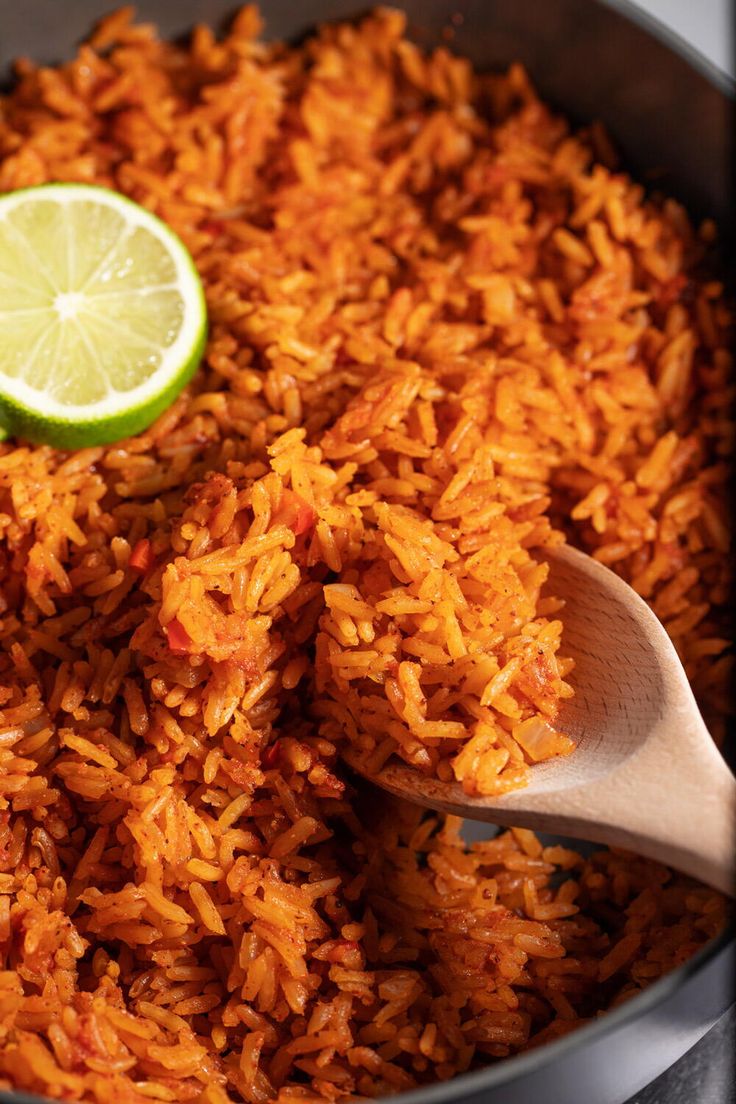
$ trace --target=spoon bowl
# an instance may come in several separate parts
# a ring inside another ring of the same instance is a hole
[[[662,862],[730,894],[734,893],[734,856],[736,845],[736,780],[717,749],[703,721],[677,652],[657,617],[631,587],[610,570],[578,550],[564,546],[549,552],[551,591],[564,600],[564,649],[576,662],[570,680],[576,695],[564,703],[555,723],[577,743],[572,754],[533,766],[529,786],[501,796],[481,797],[467,795],[459,783],[439,781],[395,760],[370,779],[394,794],[426,807],[472,819],[559,833],[633,851]]]

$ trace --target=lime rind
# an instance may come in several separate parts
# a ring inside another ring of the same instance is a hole
[[[146,429],[168,409],[197,371],[206,345],[206,331],[203,331],[187,362],[176,376],[146,403],[133,409],[121,410],[112,418],[96,419],[92,416],[73,422],[66,420],[53,420],[6,398],[0,399],[0,442],[12,436],[38,444],[46,444],[62,450],[72,450],[113,443],[140,433]]]

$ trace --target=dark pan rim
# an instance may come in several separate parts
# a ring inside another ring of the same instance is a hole
[[[672,996],[707,964],[726,951],[730,944],[736,942],[736,927],[729,926],[681,966],[663,976],[646,989],[612,1010],[600,1013],[599,1018],[572,1031],[568,1035],[522,1054],[502,1059],[487,1068],[458,1075],[445,1082],[410,1090],[394,1097],[403,1104],[454,1104],[463,1098],[463,1093],[477,1092],[500,1088],[558,1061],[573,1051],[608,1035],[632,1021],[641,1018]]]
[[[578,1048],[582,1048],[617,1031],[636,1019],[642,1018],[664,1003],[698,974],[707,965],[736,945],[736,924],[732,923],[681,966],[671,971],[614,1009],[600,1013],[597,1019],[571,1031],[568,1035],[527,1052],[500,1060],[486,1068],[460,1074],[446,1081],[422,1086],[387,1098],[405,1104],[454,1104],[466,1093],[476,1093],[507,1086],[561,1060]],[[732,110],[736,107],[736,77],[725,72],[677,33],[630,0],[596,0],[602,6],[612,9],[683,60],[727,99]],[[0,1090],[0,1104],[48,1104],[49,1099],[25,1093]]]

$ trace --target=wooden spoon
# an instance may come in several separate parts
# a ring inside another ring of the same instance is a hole
[[[629,585],[590,557],[570,547],[562,547],[550,553],[550,591],[564,600],[564,653],[573,657],[576,665],[570,677],[576,695],[562,707],[556,724],[577,743],[572,755],[533,766],[528,787],[497,797],[468,797],[458,783],[444,783],[392,760],[373,780],[387,790],[420,805],[476,820],[548,831],[631,850],[671,866],[725,892],[734,894],[734,851],[736,843],[736,781],[708,733],[674,647],[657,617]]]

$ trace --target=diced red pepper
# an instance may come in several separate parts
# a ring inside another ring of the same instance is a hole
[[[137,542],[132,551],[128,565],[131,569],[143,575],[149,573],[155,562],[150,540],[146,539],[142,539]]]
[[[262,755],[262,764],[265,769],[273,769],[278,763],[280,756],[280,741],[276,740],[275,742],[266,748]]]
[[[223,223],[217,220],[204,220],[200,225],[200,229],[204,232],[215,236],[219,235],[223,229]]]
[[[687,285],[688,281],[686,276],[682,273],[679,273],[661,284],[656,296],[658,304],[663,308],[667,308],[679,299]]]
[[[298,537],[312,530],[317,519],[317,512],[299,494],[289,489],[285,489],[282,495],[281,504],[274,519],[275,523],[286,524]]]
[[[301,535],[312,530],[315,524],[317,516],[313,508],[304,502],[297,510],[296,518],[292,527],[297,536]]]
[[[186,630],[178,620],[175,618],[166,625],[165,630],[167,637],[170,650],[175,654],[185,654],[189,652],[191,648],[192,642],[191,638]]]

